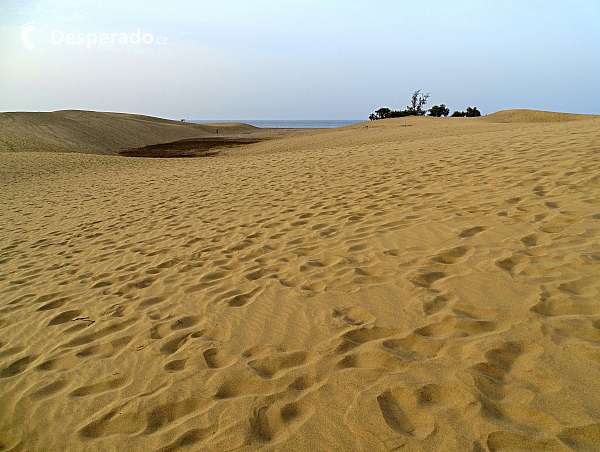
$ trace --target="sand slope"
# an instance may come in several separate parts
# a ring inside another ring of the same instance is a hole
[[[482,119],[492,122],[521,123],[532,123],[555,122],[567,122],[583,120],[597,119],[600,117],[596,115],[572,114],[556,112],[541,111],[533,110],[518,109],[514,110],[508,110],[500,111],[486,116]]]
[[[128,114],[70,110],[42,113],[17,112],[9,113],[0,113],[0,152],[82,152],[108,154],[115,154],[118,150],[216,134],[217,127],[221,135],[246,133],[257,131],[255,127],[245,124],[232,123],[226,124],[199,124],[185,123],[146,116]]]
[[[517,121],[499,124],[480,119],[405,118],[364,124],[256,144],[209,159],[134,159],[94,155],[37,153],[0,153],[1,208],[0,241],[0,442],[5,450],[166,451],[365,451],[595,451],[600,443],[600,127],[599,119],[534,124]]]

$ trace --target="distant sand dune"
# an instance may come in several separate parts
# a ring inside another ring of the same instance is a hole
[[[559,122],[568,122],[581,120],[600,119],[600,116],[594,115],[571,114],[565,113],[542,111],[521,109],[519,110],[506,110],[487,115],[483,118],[492,122],[523,123]]]
[[[168,120],[146,116],[126,114],[71,110],[45,113],[32,113],[26,112],[0,113],[0,152],[80,152],[110,154],[115,154],[120,150],[190,138],[216,135],[217,128],[220,135],[250,133],[258,129],[246,124],[232,123],[207,125]]]
[[[58,152],[1,152],[0,160],[0,449],[11,451],[373,451],[566,452],[599,451],[600,438],[600,122],[596,116],[577,121],[532,123],[514,119],[547,114],[500,112],[513,121],[497,123],[486,118],[399,118],[286,136],[222,152],[213,158],[154,159]],[[143,118],[99,114],[86,129],[83,113],[62,113],[48,132],[40,124],[24,129],[31,117],[19,118],[20,137],[48,150],[90,151],[85,137],[94,137],[95,150],[155,140],[162,143],[203,128]]]

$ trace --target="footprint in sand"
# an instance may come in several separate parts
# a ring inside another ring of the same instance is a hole
[[[25,371],[31,363],[35,360],[36,356],[25,356],[25,357],[18,359],[2,370],[0,372],[0,378],[8,378],[13,377]]]
[[[311,405],[302,401],[296,401],[281,406],[277,404],[260,406],[254,409],[250,418],[249,439],[257,442],[274,444],[282,441],[293,435],[297,429],[305,423],[315,412],[315,408]]]
[[[221,349],[215,348],[209,348],[203,352],[203,356],[208,367],[212,369],[216,369],[226,367],[232,365],[236,361],[235,357],[226,351]]]
[[[411,282],[416,286],[426,288],[430,288],[436,281],[444,279],[448,277],[448,274],[442,271],[423,270],[411,278]]]
[[[395,354],[385,350],[367,350],[344,356],[339,362],[338,366],[343,369],[375,369],[384,370],[390,372],[398,372],[405,368],[408,364],[407,360],[400,357]]]
[[[441,251],[430,259],[435,262],[448,265],[451,264],[460,263],[466,261],[468,254],[472,252],[473,248],[468,246],[464,245]]]
[[[77,388],[69,393],[69,397],[84,397],[114,390],[118,389],[124,386],[129,380],[129,378],[123,376],[105,380],[88,385]]]
[[[501,269],[506,271],[512,275],[517,274],[524,268],[529,261],[528,257],[521,254],[514,254],[507,258],[502,259],[496,262],[496,265]]]
[[[32,400],[40,400],[51,396],[59,392],[65,388],[69,385],[69,381],[63,380],[58,380],[34,390],[29,396]]]
[[[290,369],[299,367],[305,365],[308,359],[308,353],[304,351],[297,351],[295,352],[286,352],[274,353],[264,357],[249,361],[248,366],[255,370],[260,377],[264,379],[270,379],[275,377],[281,373],[288,371]]]
[[[455,302],[459,299],[455,294],[449,293],[442,293],[427,301],[423,303],[423,311],[427,316],[432,315],[437,313],[443,309],[450,304]]]
[[[461,238],[469,238],[481,233],[489,229],[488,227],[482,226],[476,226],[474,227],[468,228],[461,231],[458,235]]]
[[[430,415],[419,409],[418,402],[412,391],[402,387],[390,389],[377,396],[377,401],[382,416],[386,423],[391,429],[400,434],[423,439],[433,433],[435,425]]]
[[[365,309],[359,306],[352,306],[344,308],[335,308],[333,311],[333,318],[339,318],[348,324],[353,326],[357,325],[363,325],[371,323],[375,321],[375,316]]]

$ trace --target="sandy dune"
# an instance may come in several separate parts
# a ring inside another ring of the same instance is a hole
[[[118,150],[205,136],[215,136],[218,128],[220,135],[252,133],[260,129],[246,124],[235,123],[221,124],[194,124],[138,115],[72,110],[34,113],[26,112],[0,113],[0,152],[81,152],[107,154],[116,154]]]
[[[150,159],[71,153],[0,152],[0,212],[0,449],[12,451],[391,451],[599,451],[600,443],[600,119],[513,111],[482,118],[403,118],[306,133],[229,150],[213,158]],[[134,141],[125,128],[105,142],[143,142],[142,124]],[[45,131],[35,129],[36,140],[46,139]]]
[[[506,110],[497,112],[493,114],[489,115],[481,119],[493,122],[522,123],[560,122],[569,122],[573,121],[586,120],[590,119],[591,115],[576,114],[572,114],[556,112],[529,110],[522,110]]]

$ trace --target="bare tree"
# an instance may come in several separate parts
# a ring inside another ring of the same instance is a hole
[[[429,93],[421,94],[421,89],[415,91],[412,95],[411,101],[411,105],[407,107],[408,111],[412,112],[413,114],[420,115],[424,115],[428,111],[424,108],[430,95]]]

